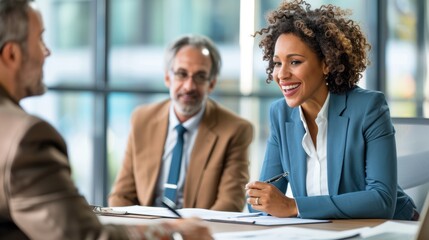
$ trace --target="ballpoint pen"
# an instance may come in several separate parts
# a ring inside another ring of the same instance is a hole
[[[175,203],[173,202],[168,198],[164,197],[162,201],[161,200],[162,205],[163,205],[174,214],[179,218],[183,218],[181,214],[180,213],[176,211],[175,207]]]
[[[264,183],[272,183],[278,181],[282,178],[288,176],[289,173],[287,171],[283,173],[275,176],[269,179],[264,181]]]

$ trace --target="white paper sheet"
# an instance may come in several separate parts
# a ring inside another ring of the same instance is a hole
[[[321,220],[311,219],[291,218],[279,218],[271,216],[258,216],[256,217],[243,217],[238,219],[242,220],[246,220],[249,221],[253,220],[256,225],[272,226],[287,225],[301,224],[318,223],[331,222],[328,220]]]
[[[287,240],[291,239],[296,240],[327,240],[344,239],[356,236],[367,228],[362,228],[344,231],[336,231],[318,230],[305,228],[291,227],[283,227],[279,228],[275,228],[263,230],[235,232],[219,233],[214,234],[215,240],[255,240],[278,239]]]
[[[384,222],[384,223],[361,232],[361,235],[363,239],[373,236],[383,236],[379,234],[387,234],[385,233],[394,234],[403,234],[400,236],[404,236],[403,240],[408,239],[413,239],[413,238],[417,233],[419,225],[415,222],[403,223],[388,221]],[[409,237],[404,237],[407,236]]]
[[[218,211],[196,208],[185,208],[176,210],[184,217],[198,217],[205,220],[236,223],[251,224],[273,226],[283,225],[300,224],[317,223],[330,222],[327,220],[303,219],[299,218],[278,218],[270,216],[262,216],[262,213],[250,213],[236,212]],[[136,206],[118,207],[112,207],[111,210],[117,212],[125,212],[132,214],[155,216],[174,218],[178,217],[166,208],[160,207]]]
[[[233,218],[237,217],[241,218],[261,215],[261,213],[250,213],[236,212],[218,211],[196,208],[185,208],[175,210],[180,213],[184,217],[191,217],[195,216],[204,219],[208,219],[212,218],[217,219],[222,219]],[[146,215],[153,216],[167,217],[174,218],[178,218],[171,211],[166,208],[160,207],[156,207],[142,206],[134,205],[136,206],[116,207],[110,208],[115,211],[125,211],[130,214]]]

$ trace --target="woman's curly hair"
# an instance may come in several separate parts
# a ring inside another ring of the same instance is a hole
[[[320,60],[324,60],[328,67],[329,72],[326,80],[328,84],[329,91],[335,93],[343,93],[355,87],[361,77],[369,62],[367,54],[371,47],[359,26],[353,21],[347,18],[351,12],[332,5],[324,5],[317,9],[311,10],[311,5],[302,0],[295,0],[291,2],[287,1],[282,2],[279,8],[269,13],[267,17],[268,27],[262,29],[254,33],[263,37],[258,46],[263,49],[263,60],[268,61],[266,72],[268,74],[267,83],[270,83],[273,79],[273,57],[276,40],[281,34],[290,33],[298,37],[303,41],[316,53]]]

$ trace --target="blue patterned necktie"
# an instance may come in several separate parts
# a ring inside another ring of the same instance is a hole
[[[186,127],[185,129],[181,123],[174,128],[177,130],[177,141],[175,146],[174,146],[171,163],[170,168],[170,170],[167,182],[164,186],[165,190],[164,192],[164,196],[170,199],[172,202],[177,203],[177,190],[178,186],[177,186],[180,174],[182,156],[184,141],[184,134],[186,131]]]

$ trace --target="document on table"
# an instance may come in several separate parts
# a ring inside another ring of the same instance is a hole
[[[191,217],[195,216],[206,220],[212,218],[216,219],[231,218],[237,218],[235,217],[242,218],[247,217],[258,216],[262,213],[250,213],[236,212],[218,211],[196,208],[185,208],[176,210],[184,217]],[[134,205],[135,206],[117,207],[113,207],[109,208],[113,211],[124,212],[128,214],[144,215],[164,217],[173,218],[177,218],[176,215],[166,208],[162,207],[154,207]]]
[[[382,224],[365,230],[360,233],[362,239],[370,238],[373,239],[388,239],[392,238],[396,236],[401,236],[401,239],[413,239],[417,234],[419,226],[416,222],[411,222],[407,223],[407,222],[402,223],[390,221],[387,221]],[[399,239],[398,237],[394,239]]]
[[[239,217],[240,220],[245,221],[252,221],[253,219],[255,225],[273,226],[288,225],[303,224],[318,223],[322,223],[331,222],[328,220],[306,219],[298,218],[281,218],[270,216],[259,216],[255,217]]]
[[[293,227],[282,227],[278,228],[275,228],[263,230],[250,231],[234,232],[218,233],[214,234],[214,240],[255,240],[278,239],[287,240],[291,239],[296,240],[324,240],[347,239],[358,236],[360,232],[361,232],[368,228],[362,228],[344,231],[336,231],[320,230],[303,228]]]
[[[323,240],[332,239],[334,240],[355,238],[358,239],[391,239],[395,237],[394,239],[414,239],[415,236],[418,230],[418,224],[408,223],[401,223],[390,221],[384,223],[374,227],[365,227],[356,229],[341,231],[334,231],[322,230],[294,227],[286,227],[274,228],[263,230],[247,231],[235,232],[215,233],[214,236],[215,240],[255,240],[276,239],[289,240],[287,239],[300,240]]]
[[[195,216],[208,221],[212,221],[233,223],[252,224],[258,225],[277,226],[282,225],[303,224],[316,223],[331,222],[328,220],[304,219],[298,218],[279,218],[271,216],[263,216],[262,213],[250,213],[236,212],[218,211],[196,208],[185,208],[176,210],[184,217],[191,217]],[[122,212],[129,214],[165,217],[172,218],[176,218],[178,217],[166,208],[160,207],[136,206],[118,207],[107,208],[115,212]]]

